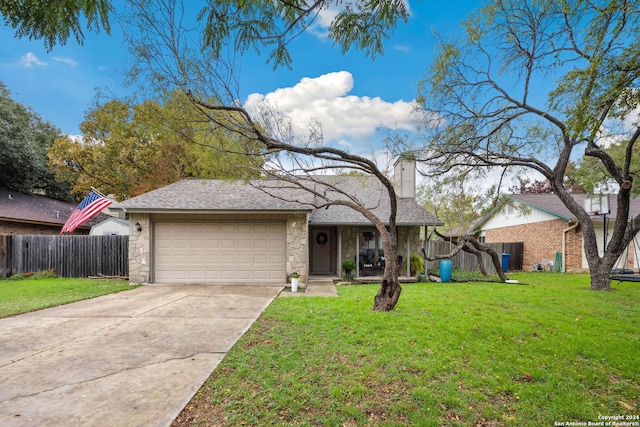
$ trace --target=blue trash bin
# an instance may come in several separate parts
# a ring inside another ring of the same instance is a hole
[[[452,274],[452,261],[450,260],[441,260],[440,263],[440,278],[443,283],[450,282]]]
[[[507,273],[508,271],[508,266],[511,255],[507,253],[502,253],[502,269],[504,273]]]

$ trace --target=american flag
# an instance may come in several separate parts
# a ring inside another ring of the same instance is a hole
[[[66,222],[63,227],[60,234],[67,232],[70,233],[85,222],[93,217],[113,202],[100,194],[98,194],[93,188],[88,195],[80,203]]]

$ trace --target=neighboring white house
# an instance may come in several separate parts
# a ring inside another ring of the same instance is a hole
[[[496,207],[474,226],[474,231],[480,240],[488,243],[501,242],[524,242],[524,265],[530,267],[537,262],[546,266],[553,263],[557,252],[562,253],[563,271],[587,271],[588,265],[583,247],[582,231],[576,218],[566,207],[555,194],[509,194],[509,201]],[[606,216],[607,234],[604,230],[604,216],[596,215],[592,216],[599,254],[603,254],[603,241],[606,233],[607,242],[612,236],[617,207],[615,197],[610,197],[610,213]],[[632,245],[629,252],[622,255],[617,267],[638,268]],[[640,211],[640,199],[632,199],[631,204],[631,214],[633,215]],[[573,198],[582,206],[588,196],[584,194],[573,194]]]
[[[129,221],[117,218],[112,217],[105,220],[93,226],[90,231],[89,235],[129,235]]]

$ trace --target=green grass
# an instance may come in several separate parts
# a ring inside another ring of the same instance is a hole
[[[19,280],[14,279],[0,280],[0,318],[33,311],[45,308],[134,288],[126,280],[80,279],[71,279],[36,276]]]
[[[340,298],[277,298],[228,354],[174,424],[176,426],[239,425],[352,426],[552,426],[556,422],[598,422],[598,416],[640,415],[640,283],[622,283],[609,292],[590,292],[588,275],[525,273],[509,275],[526,284],[466,283],[404,285],[401,298],[394,312],[380,313],[371,310],[377,286],[339,286]]]

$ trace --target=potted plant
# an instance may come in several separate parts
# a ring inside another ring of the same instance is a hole
[[[424,262],[423,258],[419,255],[414,253],[410,257],[410,272],[411,276],[415,276],[419,273],[425,272],[424,271]]]
[[[299,283],[299,275],[297,272],[293,272],[291,275],[291,292],[297,292]]]
[[[345,260],[342,264],[342,268],[346,275],[351,275],[351,273],[354,269],[355,271],[356,266],[355,262],[354,262],[350,260]]]

